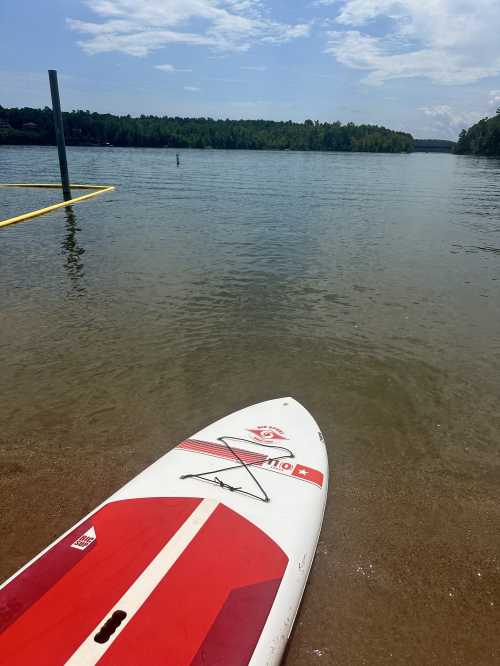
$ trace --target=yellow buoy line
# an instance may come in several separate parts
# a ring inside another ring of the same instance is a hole
[[[27,220],[50,212],[60,208],[69,206],[76,203],[95,197],[101,194],[115,190],[115,186],[103,185],[81,184],[73,184],[69,187],[75,190],[80,189],[87,190],[85,189],[95,190],[89,193],[33,211],[1,221],[0,222],[0,228]],[[6,183],[0,184],[0,188],[18,187],[29,188],[45,188],[62,189],[62,184],[44,183]]]

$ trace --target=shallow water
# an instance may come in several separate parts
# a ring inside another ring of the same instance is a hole
[[[172,150],[71,148],[68,155],[73,182],[113,183],[118,190],[73,208],[0,230],[0,577],[6,577],[106,497],[177,442],[218,417],[251,403],[282,395],[294,395],[314,414],[328,441],[332,488],[317,556],[285,664],[484,665],[500,663],[500,459],[498,442],[500,434],[500,160],[433,154],[396,155],[223,151],[182,151],[179,169]],[[0,146],[0,179],[9,182],[57,181],[56,149]],[[58,192],[0,190],[0,219],[58,200]]]

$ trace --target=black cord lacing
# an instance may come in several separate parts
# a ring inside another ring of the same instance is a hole
[[[182,475],[179,479],[196,478],[202,481],[214,484],[231,491],[246,495],[265,502],[269,502],[270,498],[261,484],[252,472],[250,467],[288,458],[295,458],[294,453],[285,447],[274,444],[264,444],[255,442],[247,439],[228,436],[218,437],[218,441],[223,443],[240,464],[209,471]],[[279,449],[286,452],[283,456],[268,457],[262,460],[246,463],[230,445],[226,440],[228,439],[247,443],[269,449]],[[240,487],[236,487],[226,483],[216,476],[212,478],[207,478],[208,475],[220,474],[221,472],[233,470],[244,468],[248,473],[261,492],[260,495],[244,490]]]

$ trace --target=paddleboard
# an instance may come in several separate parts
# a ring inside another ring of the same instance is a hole
[[[307,410],[292,398],[282,398],[253,405],[220,420],[185,440],[145,470],[47,548],[0,587],[0,664],[89,666],[93,665],[258,666],[279,664],[302,597],[319,538],[328,488],[328,460],[321,430]]]

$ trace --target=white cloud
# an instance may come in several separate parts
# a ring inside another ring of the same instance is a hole
[[[500,24],[500,0],[338,0],[337,25],[350,29],[329,31],[326,52],[332,54],[340,62],[352,68],[368,71],[365,83],[380,84],[390,79],[424,77],[435,83],[455,85],[465,84],[500,74],[500,41],[497,28]],[[372,34],[376,28],[380,32],[380,26],[385,26],[384,34]],[[334,4],[334,0],[321,0],[322,5]]]
[[[146,56],[152,51],[173,43],[210,47],[222,51],[245,51],[257,43],[281,43],[309,35],[311,26],[304,23],[292,25],[275,21],[269,18],[261,0],[86,0],[86,4],[100,18],[99,22],[82,21],[77,19],[68,19],[69,27],[88,36],[78,44],[89,54],[117,51],[134,56]]]
[[[177,68],[173,65],[169,64],[160,64],[153,66],[157,69],[161,71],[169,73],[180,72],[192,72],[192,69],[184,68]]]
[[[184,86],[184,90],[191,92],[199,92],[200,90],[200,88],[196,86]]]
[[[495,107],[500,107],[500,90],[491,90],[489,93],[489,105]]]
[[[439,136],[443,138],[447,137],[455,140],[458,134],[462,129],[467,128],[478,121],[484,114],[477,111],[457,111],[453,109],[448,105],[443,104],[439,105],[419,107],[419,111],[423,112],[427,117],[431,119],[430,130],[434,135]]]
[[[175,67],[173,65],[169,64],[161,64],[159,65],[155,65],[155,68],[166,72],[173,72],[175,71]]]

